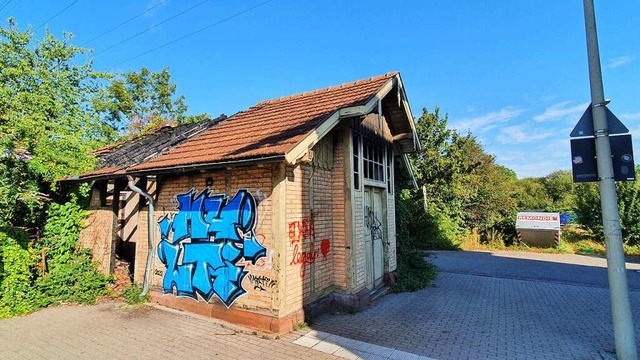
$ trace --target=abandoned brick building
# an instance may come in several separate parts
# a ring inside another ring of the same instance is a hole
[[[416,186],[405,154],[420,150],[412,115],[399,72],[384,75],[328,88],[261,102],[228,118],[223,117],[195,124],[163,127],[145,135],[112,145],[96,153],[100,165],[97,170],[66,180],[92,182],[92,194],[88,226],[81,232],[81,244],[90,248],[105,273],[113,273],[116,256],[129,261],[132,281],[149,288],[152,301],[162,304],[274,332],[287,332],[304,319],[340,305],[363,306],[376,291],[393,280],[396,267],[396,246],[394,182],[402,180],[402,186]]]

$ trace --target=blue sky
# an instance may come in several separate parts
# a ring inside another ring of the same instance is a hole
[[[95,50],[92,56],[96,69],[116,71],[136,70],[143,66],[157,71],[168,66],[180,92],[186,97],[190,113],[233,114],[262,100],[338,84],[397,70],[402,74],[414,115],[419,116],[424,106],[431,110],[436,106],[449,115],[449,124],[463,132],[471,131],[496,158],[498,162],[516,171],[519,177],[543,176],[556,169],[570,169],[569,133],[590,101],[582,0],[497,1],[313,1],[273,0],[262,5],[265,0],[238,1],[194,0],[97,1],[83,0],[10,0],[0,12],[2,19],[13,16],[21,28],[42,26],[38,32],[40,37],[47,26],[57,37],[67,30],[75,35],[74,43],[82,45],[127,20],[147,10],[143,16],[85,45]],[[611,1],[598,0],[596,8],[606,98],[613,99],[609,107],[632,131],[636,153],[640,146],[640,47],[640,2],[631,0]],[[139,55],[222,20],[204,31],[145,55]],[[68,9],[47,23],[50,18],[69,5]],[[0,0],[0,7],[8,0]]]

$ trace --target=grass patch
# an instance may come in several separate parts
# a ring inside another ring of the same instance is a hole
[[[140,305],[145,303],[149,301],[148,293],[141,297],[142,292],[141,288],[134,284],[130,287],[126,288],[122,293],[123,300],[130,305]]]
[[[604,240],[594,239],[588,232],[578,225],[568,225],[563,228],[561,239],[557,247],[546,248],[529,246],[522,243],[516,243],[509,245],[505,245],[505,239],[502,234],[489,232],[487,235],[487,240],[483,241],[477,231],[467,231],[465,238],[461,241],[460,248],[465,251],[496,251],[500,250],[558,254],[606,255],[606,251]],[[640,245],[629,246],[624,244],[624,251],[626,256],[640,256]]]

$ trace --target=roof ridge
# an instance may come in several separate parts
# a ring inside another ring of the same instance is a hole
[[[366,79],[360,79],[353,81],[331,86],[324,88],[318,89],[311,91],[307,91],[300,93],[280,97],[261,101],[252,107],[257,107],[266,105],[282,101],[289,100],[306,96],[316,94],[332,91],[331,90],[341,89],[362,84],[378,80],[384,78],[390,78],[398,74],[398,71],[392,71],[381,75],[377,75]]]

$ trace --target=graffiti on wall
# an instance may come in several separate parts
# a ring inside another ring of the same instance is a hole
[[[299,221],[290,222],[288,227],[289,229],[289,239],[292,244],[301,242],[307,239],[315,239],[315,227],[313,221],[308,218],[304,218]]]
[[[272,279],[264,275],[257,275],[249,274],[248,277],[249,282],[254,286],[254,290],[266,291],[269,287],[272,289],[276,287],[278,282],[276,279]]]
[[[214,295],[229,308],[237,298],[247,292],[242,287],[242,281],[248,272],[245,268],[246,263],[254,264],[266,255],[266,250],[257,239],[255,234],[256,218],[256,203],[254,197],[246,190],[239,190],[234,197],[230,198],[225,195],[211,195],[207,188],[197,196],[194,189],[177,195],[178,211],[172,218],[165,216],[158,223],[161,235],[157,250],[159,259],[166,267],[163,282],[163,290],[165,294],[174,292],[179,296],[185,296],[198,300],[198,294],[208,303]]]
[[[380,220],[380,212],[374,212],[371,206],[365,206],[365,226],[370,230],[372,239],[373,240],[383,239],[382,227],[382,223]]]
[[[326,260],[329,255],[331,244],[329,239],[325,239],[320,242],[320,249],[316,249],[315,244],[315,226],[313,220],[306,217],[299,221],[290,222],[288,226],[289,231],[288,236],[290,241],[293,246],[293,256],[290,265],[300,265],[300,276],[304,277],[306,273],[306,268],[307,266],[315,263],[321,253],[323,259]],[[305,240],[309,240],[308,250],[303,250],[302,245]]]

